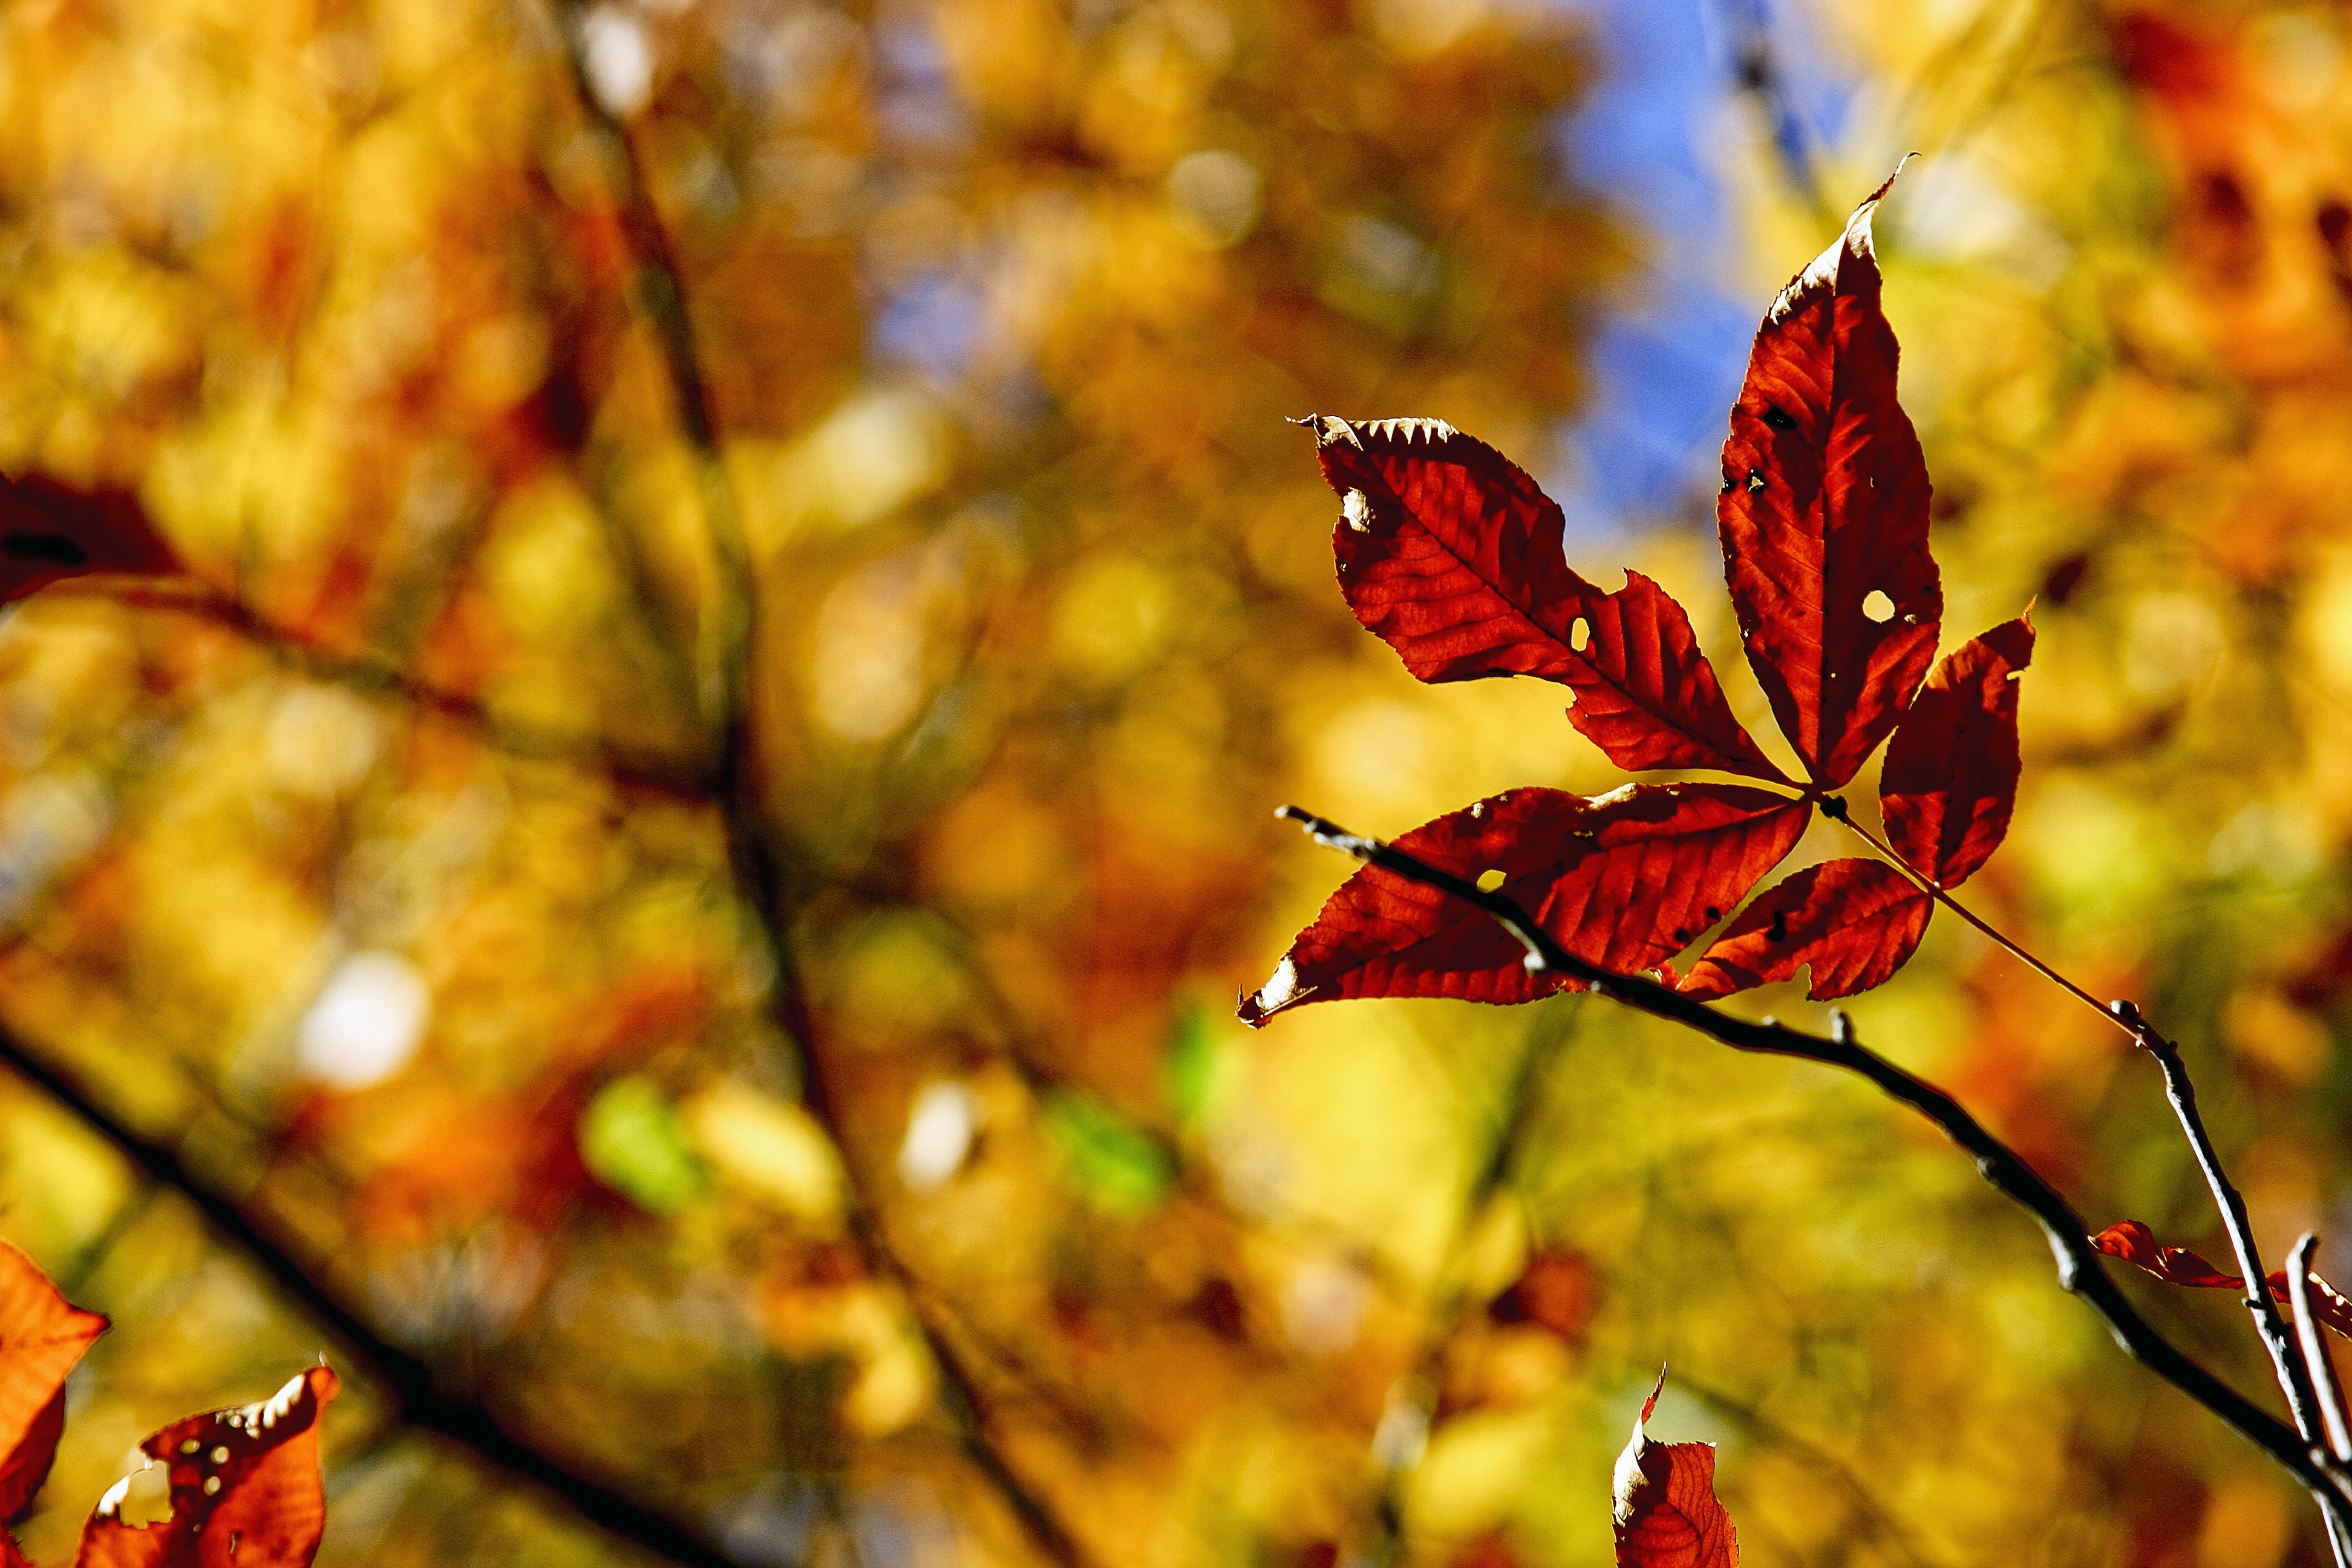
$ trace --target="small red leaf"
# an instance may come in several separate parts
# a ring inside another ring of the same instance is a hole
[[[2226,1273],[2190,1249],[2160,1245],[2146,1225],[2126,1219],[2090,1237],[2097,1250],[2132,1264],[2172,1284],[2243,1292],[2244,1281],[2241,1275]],[[2312,1278],[2315,1316],[2340,1334],[2352,1339],[2352,1302],[2315,1275]],[[2269,1274],[2265,1280],[2273,1296],[2284,1303],[2292,1300],[2287,1275],[2282,1270]]]
[[[1614,973],[1631,973],[1653,966],[1714,924],[1794,847],[1810,816],[1810,804],[1734,784],[1629,785],[1596,800],[1548,789],[1515,789],[1437,819],[1398,838],[1394,847],[1470,880],[1491,869],[1505,873],[1499,890],[1532,914],[1570,952]],[[1445,893],[1368,866],[1334,892],[1317,919],[1294,942],[1271,980],[1240,1005],[1239,1017],[1255,1026],[1286,1007],[1311,1002],[1370,996],[1448,997],[1494,1003],[1522,1003],[1562,987],[1552,978],[1528,972],[1519,945],[1486,913]]]
[[[1918,440],[1896,399],[1897,343],[1883,314],[1870,221],[1885,185],[1854,211],[1843,236],[1781,292],[1760,327],[1724,449],[1717,517],[1727,580],[1748,656],[1780,724],[1816,784],[1833,789],[1851,778],[1895,723],[1933,659],[1942,607],[1939,574],[1927,545],[1929,484]]]
[[[1696,997],[1715,997],[1792,977],[1801,964],[1811,966],[1808,997],[1818,1002],[1850,995],[1885,983],[1914,952],[1932,913],[1933,900],[1889,866],[1872,860],[1841,859],[1799,870],[1755,900],[1705,953],[1680,987]]]
[[[1981,866],[2005,837],[2012,816],[2021,769],[2017,721],[2018,677],[2030,661],[2036,634],[2022,616],[1969,641],[1938,664],[1894,734],[1882,771],[1881,799],[1888,841],[1916,869],[1946,889],[1958,885]]]
[[[104,1316],[73,1308],[31,1259],[12,1246],[0,1241],[0,1523],[17,1516],[47,1476],[63,1424],[63,1384],[69,1371],[108,1323]]]
[[[1646,1436],[1645,1425],[1663,1390],[1664,1372],[1645,1401],[1615,1467],[1613,1519],[1618,1568],[1737,1568],[1737,1534],[1729,1516],[1713,1491],[1715,1449],[1710,1443],[1654,1444]]]
[[[79,489],[43,474],[11,480],[0,477],[0,604],[14,602],[58,580],[95,574],[170,574],[183,570],[175,555],[153,529],[142,504],[129,492],[114,489]]]
[[[1561,511],[1528,475],[1494,449],[1434,420],[1349,421],[1319,416],[1310,419],[1326,478],[1344,501],[1333,540],[1343,594],[1363,625],[1391,643],[1417,679],[1434,683],[1506,675],[1531,675],[1570,685],[1577,696],[1571,720],[1619,765],[1630,769],[1707,768],[1786,782],[1734,719],[1680,605],[1653,581],[1629,572],[1625,588],[1607,595],[1566,563]]]
[[[340,1388],[335,1373],[321,1365],[297,1375],[266,1401],[189,1417],[158,1431],[140,1445],[145,1453],[167,1465],[172,1518],[140,1527],[122,1522],[117,1512],[129,1483],[127,1478],[104,1495],[85,1528],[75,1568],[308,1568],[317,1552],[326,1515],[318,1454],[320,1414]]]

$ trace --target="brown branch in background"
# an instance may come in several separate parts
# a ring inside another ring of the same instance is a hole
[[[804,901],[804,879],[771,829],[764,804],[765,775],[754,725],[760,603],[737,502],[727,474],[707,379],[702,373],[681,269],[652,196],[632,130],[599,100],[588,68],[579,6],[557,0],[556,12],[579,104],[622,156],[626,187],[615,193],[615,217],[633,266],[632,294],[659,334],[681,421],[696,453],[699,489],[720,587],[714,613],[698,618],[697,643],[706,674],[706,704],[719,742],[713,790],[722,813],[731,861],[772,963],[771,1013],[802,1051],[809,1109],[838,1148],[851,1177],[845,1207],[853,1233],[876,1268],[905,1294],[940,1373],[945,1405],[959,1426],[966,1454],[1016,1517],[1033,1545],[1061,1568],[1083,1568],[1088,1559],[1054,1513],[1012,1468],[994,1442],[989,1409],[957,1349],[921,1310],[928,1295],[888,1244],[844,1143],[840,1099],[816,1040],[789,941],[794,912]]]
[[[714,788],[708,771],[688,761],[638,751],[601,736],[544,730],[498,715],[478,697],[451,691],[422,679],[391,660],[372,654],[341,652],[265,618],[238,598],[201,586],[192,589],[161,586],[121,578],[90,578],[58,584],[44,591],[49,595],[102,597],[130,606],[198,618],[236,632],[299,677],[381,698],[397,699],[425,713],[457,722],[499,752],[525,761],[572,765],[602,773],[617,788],[686,801],[706,801]]]
[[[734,1568],[734,1561],[695,1531],[610,1489],[607,1485],[507,1430],[482,1405],[449,1393],[432,1363],[392,1343],[321,1281],[324,1260],[299,1261],[250,1215],[193,1173],[173,1148],[131,1129],[5,1029],[0,1029],[0,1062],[64,1107],[153,1184],[180,1194],[196,1209],[209,1228],[244,1255],[379,1384],[402,1422],[449,1439],[513,1477],[536,1484],[590,1523],[689,1568]]]
[[[1463,900],[1496,919],[1527,950],[1528,969],[1579,983],[1634,1009],[1683,1025],[1736,1050],[1809,1060],[1853,1071],[1930,1121],[1970,1154],[1987,1182],[2034,1215],[2053,1252],[2061,1288],[2083,1300],[2105,1322],[2120,1346],[2265,1452],[2315,1494],[2335,1530],[2339,1520],[2352,1523],[2352,1478],[2279,1420],[2258,1408],[2165,1339],[2105,1275],[2082,1220],[2029,1163],[1986,1130],[1949,1095],[1859,1044],[1844,1014],[1836,1014],[1833,1037],[1826,1040],[1771,1022],[1749,1023],[1650,980],[1607,972],[1570,953],[1517,903],[1382,843],[1353,834],[1297,807],[1286,806],[1276,815],[1298,821],[1315,840],[1394,875]]]
[[[1678,1371],[1675,1384],[1772,1450],[1799,1456],[1813,1475],[1825,1479],[1845,1496],[1851,1513],[1890,1556],[1911,1568],[1929,1568],[1930,1560],[1923,1553],[1900,1518],[1883,1506],[1853,1469],[1840,1457],[1778,1422],[1763,1407],[1745,1402],[1723,1390],[1697,1384]]]

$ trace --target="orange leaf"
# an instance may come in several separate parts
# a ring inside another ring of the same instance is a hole
[[[48,1472],[63,1422],[63,1385],[68,1373],[108,1322],[104,1316],[73,1308],[31,1259],[12,1246],[0,1241],[0,1522],[16,1517],[38,1489]]]
[[[1715,1447],[1708,1443],[1653,1444],[1643,1429],[1664,1386],[1664,1370],[1633,1424],[1632,1437],[1615,1466],[1615,1540],[1618,1568],[1737,1568],[1737,1534],[1727,1512],[1713,1494]]]
[[[158,1431],[140,1445],[145,1453],[168,1466],[172,1518],[141,1527],[124,1523],[117,1513],[129,1484],[127,1478],[104,1495],[85,1528],[75,1568],[308,1568],[318,1550],[326,1515],[318,1456],[318,1423],[322,1409],[340,1389],[334,1372],[321,1365],[297,1375],[266,1401],[189,1417]]]
[[[2226,1273],[2189,1249],[2158,1244],[2149,1228],[2139,1221],[2126,1220],[2111,1226],[2090,1238],[2097,1250],[2127,1262],[2173,1284],[2199,1288],[2221,1289],[2242,1292],[2245,1284],[2241,1275]],[[2314,1274],[2314,1315],[2338,1333],[2352,1339],[2352,1301]],[[2288,1278],[2284,1271],[2272,1272],[2265,1279],[2273,1297],[2282,1302],[2291,1301]]]

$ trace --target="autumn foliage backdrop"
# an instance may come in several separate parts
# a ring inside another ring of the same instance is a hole
[[[1978,908],[2100,994],[2136,994],[2182,1043],[2270,1254],[2307,1226],[2352,1264],[2352,100],[2338,12],[1958,0],[1934,8],[1188,0],[907,3],[25,0],[0,12],[0,469],[137,496],[200,587],[56,587],[0,619],[0,1021],[21,1050],[179,1163],[467,1410],[745,1563],[1575,1564],[1609,1560],[1609,1466],[1663,1361],[1662,1436],[1709,1438],[1748,1562],[2279,1565],[2324,1551],[2285,1479],[2134,1366],[2050,1282],[2047,1248],[1951,1151],[1858,1085],[1722,1050],[1589,1000],[1318,1005],[1255,1036],[1228,1020],[1336,878],[1270,811],[1288,798],[1385,835],[1513,785],[1606,790],[1621,777],[1533,681],[1421,688],[1333,589],[1330,499],[1295,415],[1436,416],[1518,458],[1570,504],[1569,561],[1606,590],[1630,563],[1682,600],[1751,733],[1770,730],[1715,584],[1714,454],[1756,316],[1905,151],[1924,153],[1878,217],[1905,403],[1926,447],[1949,645],[2038,599],[2016,826],[1969,891]],[[141,1436],[190,1412],[259,1399],[325,1349],[343,1380],[324,1420],[329,1563],[646,1561],[641,1550],[399,1412],[403,1394],[236,1243],[51,1094],[0,1071],[0,1231],[115,1325],[74,1374],[64,1448],[23,1541],[57,1563]],[[1938,921],[1906,973],[1853,1006],[1867,1040],[1968,1100],[2084,1210],[2224,1256],[2147,1063],[1955,921]],[[2252,1393],[2265,1372],[2227,1296],[2137,1282],[2147,1314]],[[1851,852],[1817,822],[1791,867]],[[1799,984],[1738,1004],[1811,1017]]]

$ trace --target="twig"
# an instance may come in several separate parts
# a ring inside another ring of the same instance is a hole
[[[2296,1427],[2306,1445],[2318,1441],[2321,1432],[2310,1373],[2296,1351],[2266,1284],[2267,1275],[2242,1197],[2228,1178],[2198,1110],[2194,1089],[2176,1045],[2156,1032],[2128,1000],[2113,1003],[2113,1016],[2133,1033],[2139,1045],[2158,1062],[2165,1079],[2167,1094],[2222,1218],[2246,1288],[2245,1302],[2271,1360]]]
[[[2306,1232],[2299,1238],[2291,1254],[2287,1271],[2290,1295],[2303,1358],[2312,1381],[2326,1424],[2331,1451],[2338,1461],[2352,1461],[2352,1429],[2348,1429],[2344,1391],[2324,1338],[2312,1300],[2311,1260],[2320,1240],[2315,1233]]]
[[[1460,899],[1495,918],[1528,952],[1527,967],[1580,984],[1638,1010],[1685,1025],[1733,1049],[1813,1061],[1855,1072],[1934,1123],[1974,1158],[1980,1175],[2036,1218],[2054,1256],[2060,1287],[2089,1305],[2126,1352],[2210,1411],[2312,1489],[2330,1516],[2352,1520],[2341,1475],[2326,1451],[2305,1444],[2292,1429],[2257,1407],[2181,1352],[2146,1321],[2105,1272],[2082,1219],[2021,1156],[1993,1136],[1949,1095],[1860,1045],[1843,1014],[1836,1015],[1834,1037],[1827,1040],[1773,1023],[1749,1023],[1645,978],[1610,973],[1570,953],[1517,903],[1374,839],[1359,837],[1297,807],[1284,806],[1276,815],[1299,822],[1317,841],[1387,872]]]
[[[238,1206],[194,1174],[172,1147],[135,1131],[4,1028],[0,1030],[0,1060],[61,1104],[152,1182],[187,1199],[214,1231],[239,1249],[382,1384],[403,1421],[452,1440],[494,1466],[535,1483],[607,1531],[691,1568],[734,1568],[734,1561],[694,1531],[627,1499],[508,1431],[479,1404],[454,1396],[441,1386],[433,1364],[389,1342],[358,1313],[318,1280],[322,1269],[303,1265]]]
[[[2307,1231],[2299,1238],[2292,1252],[2288,1268],[2289,1290],[2305,1371],[2316,1393],[2326,1424],[2330,1451],[2339,1464],[2352,1458],[2352,1434],[2347,1433],[2344,1394],[2323,1337],[2312,1300],[2311,1258],[2319,1242],[2315,1235]],[[2337,1568],[2352,1566],[2352,1526],[2332,1510],[2322,1509]]]

